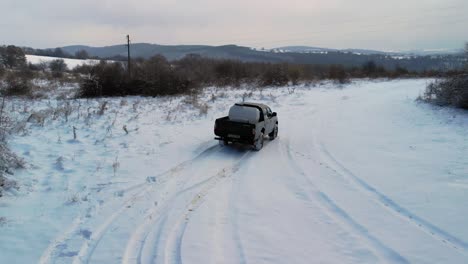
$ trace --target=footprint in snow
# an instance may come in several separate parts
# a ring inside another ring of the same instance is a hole
[[[88,240],[91,238],[92,232],[86,229],[81,229],[79,233],[81,235]]]
[[[122,190],[115,192],[115,194],[114,195],[118,197],[123,197],[125,192]]]
[[[148,183],[152,183],[156,182],[156,177],[154,176],[148,176],[146,179],[146,180]]]
[[[78,252],[76,251],[70,251],[66,252],[61,252],[59,255],[59,257],[73,257],[78,255]]]

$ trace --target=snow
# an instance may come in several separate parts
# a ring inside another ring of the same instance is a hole
[[[279,115],[279,137],[257,152],[241,146],[221,146],[213,140],[213,120],[227,114],[230,107],[248,94],[247,88],[235,89],[208,88],[198,97],[143,98],[139,97],[87,100],[45,100],[25,101],[18,99],[8,104],[14,119],[25,120],[33,111],[46,116],[42,124],[20,122],[24,127],[10,141],[10,147],[28,163],[27,168],[14,172],[21,189],[0,198],[0,254],[4,263],[311,263],[468,263],[468,203],[468,114],[463,111],[426,105],[415,100],[430,80],[356,81],[342,88],[328,82],[310,87],[256,89],[248,100],[266,103]],[[210,106],[206,115],[199,106]],[[77,129],[77,139],[73,140],[73,127]],[[98,113],[106,100],[104,114]]]
[[[99,63],[99,60],[93,60],[89,59],[85,60],[80,59],[60,58],[44,56],[30,55],[26,55],[26,59],[28,63],[37,64],[39,64],[43,62],[47,63],[57,59],[63,59],[69,69],[72,69],[76,67],[84,64],[91,65]]]

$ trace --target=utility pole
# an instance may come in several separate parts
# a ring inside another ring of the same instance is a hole
[[[127,43],[128,57],[128,61],[127,68],[129,77],[131,77],[131,65],[130,50],[130,37],[131,36],[127,35]]]

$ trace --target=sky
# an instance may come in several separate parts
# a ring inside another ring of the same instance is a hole
[[[335,48],[357,48],[393,51],[431,49],[460,49],[468,39],[468,0],[290,0],[286,1],[264,0],[180,0],[176,1],[164,0],[74,0],[1,0],[0,7],[2,14],[0,21],[0,44],[10,44],[40,48],[51,48],[78,44],[94,46],[104,46],[124,43],[126,34],[130,34],[133,44],[141,42],[172,45],[193,44],[219,45],[232,44],[260,48],[271,48],[296,45]]]

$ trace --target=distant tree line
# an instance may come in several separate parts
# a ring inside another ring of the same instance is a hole
[[[173,46],[155,45],[138,43],[132,45],[132,53],[137,57],[141,57],[148,59],[156,54],[160,54],[166,57],[170,61],[179,59],[191,53],[197,53],[209,58],[220,58],[250,62],[279,63],[322,65],[342,65],[345,67],[359,67],[368,61],[372,61],[388,70],[392,70],[399,66],[407,69],[411,71],[417,71],[421,72],[427,70],[446,71],[460,69],[463,64],[463,59],[460,54],[446,55],[411,56],[407,55],[387,54],[357,54],[352,52],[334,51],[330,51],[322,53],[270,52],[253,50],[249,48],[232,45],[227,45],[215,47],[181,46]],[[115,46],[96,48],[86,48],[82,47],[75,48],[36,49],[30,48],[23,48],[26,54],[46,56],[52,57],[86,59],[86,58],[111,60],[118,61],[126,61],[125,53],[126,49],[123,45],[117,45]]]
[[[41,56],[52,57],[62,58],[83,59],[98,59],[100,58],[94,56],[90,56],[86,50],[79,50],[72,54],[69,53],[60,48],[50,49],[36,49],[25,47],[26,48],[22,48],[25,54]]]
[[[79,97],[86,97],[141,95],[152,96],[182,94],[196,91],[200,87],[215,85],[216,86],[238,86],[242,84],[249,84],[257,86],[276,86],[295,85],[300,83],[326,79],[331,79],[341,83],[346,83],[351,78],[389,78],[412,77],[435,77],[450,74],[456,74],[456,72],[440,72],[434,71],[412,72],[403,67],[399,66],[392,70],[388,70],[372,61],[366,62],[360,67],[345,67],[341,65],[319,65],[301,64],[244,62],[233,60],[224,60],[204,58],[199,55],[189,55],[179,60],[169,61],[163,56],[158,55],[148,59],[137,59],[132,61],[132,72],[129,74],[125,63],[118,62],[112,63],[102,62],[96,65],[82,65],[73,70],[86,77],[81,85]]]
[[[258,87],[296,85],[300,83],[330,79],[340,83],[345,83],[354,78],[404,78],[413,77],[458,78],[456,82],[450,82],[450,86],[442,82],[433,85],[428,91],[426,98],[449,98],[440,94],[446,86],[454,87],[465,82],[458,77],[467,75],[468,69],[455,71],[438,71],[432,70],[419,72],[411,71],[397,64],[393,69],[389,69],[371,60],[364,63],[360,66],[324,65],[281,63],[244,62],[236,60],[206,58],[196,54],[188,55],[179,60],[169,61],[165,57],[158,55],[148,59],[137,58],[133,60],[130,74],[125,62],[110,62],[102,61],[95,65],[81,65],[70,71],[63,59],[57,59],[50,62],[42,62],[38,64],[27,63],[24,49],[13,46],[0,46],[0,92],[5,95],[17,95],[28,94],[32,88],[31,80],[35,78],[60,78],[74,75],[80,82],[79,97],[88,97],[139,95],[152,96],[181,94],[197,92],[199,88],[207,86],[230,86],[234,87],[246,84]],[[451,94],[457,98],[461,96],[459,92],[467,88],[457,88]],[[85,52],[77,52],[77,56],[86,57]],[[60,50],[54,51],[56,55],[61,54]],[[446,99],[436,101],[440,104]]]

